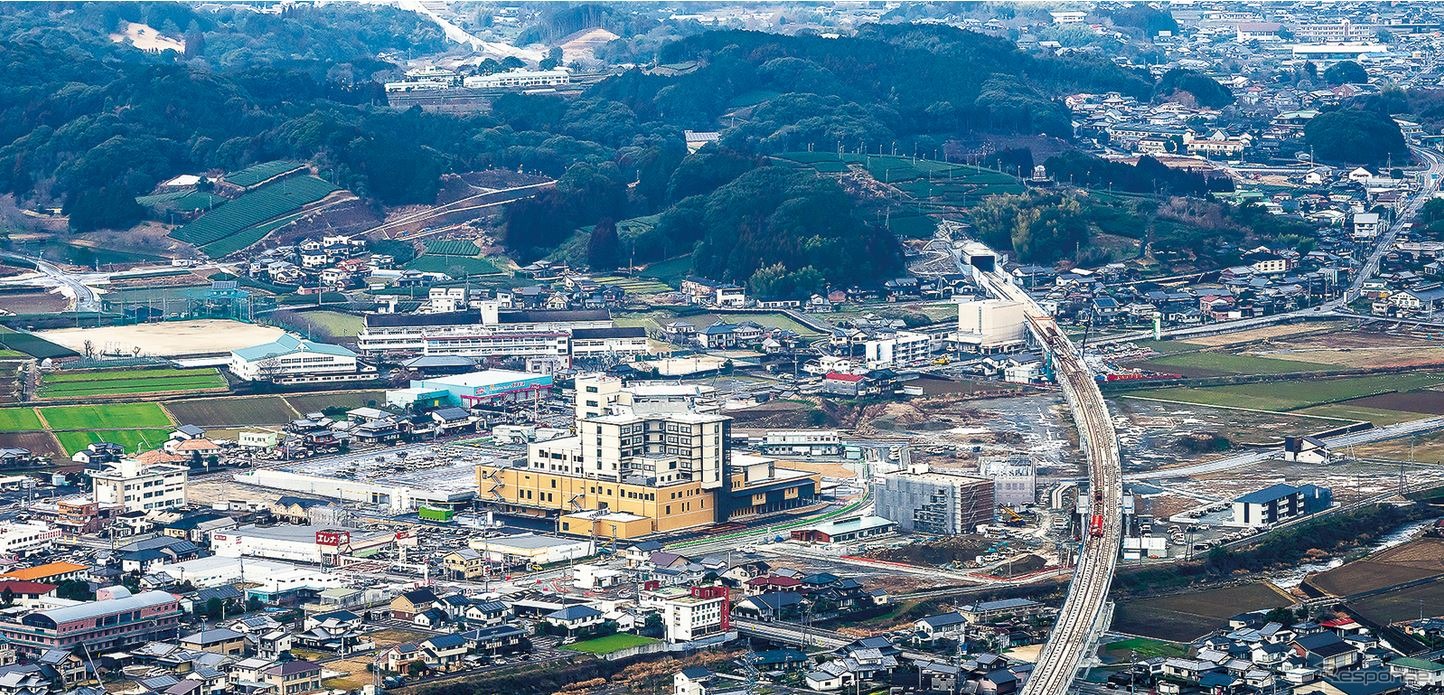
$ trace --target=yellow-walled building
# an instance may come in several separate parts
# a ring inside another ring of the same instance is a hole
[[[700,527],[809,505],[819,494],[820,475],[777,467],[773,459],[730,452],[730,418],[716,413],[693,411],[691,401],[639,404],[621,396],[629,395],[614,378],[578,378],[575,435],[530,444],[525,461],[505,465],[487,464],[477,467],[478,500],[504,512],[556,517],[559,532],[603,538],[632,538]]]

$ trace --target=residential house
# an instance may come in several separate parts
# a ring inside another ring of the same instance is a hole
[[[434,606],[437,601],[437,596],[428,588],[421,588],[405,592],[393,598],[390,604],[390,612],[394,619],[410,621],[418,614]]]
[[[748,597],[738,602],[733,608],[733,613],[739,617],[765,621],[790,619],[800,614],[803,606],[803,596],[795,591],[776,591],[778,592],[763,593]]]
[[[295,660],[276,664],[262,671],[263,682],[270,687],[270,695],[300,695],[321,690],[321,679],[322,669],[321,665],[305,660]]]
[[[544,621],[554,626],[566,629],[569,633],[597,626],[604,622],[604,613],[598,609],[585,605],[571,605],[547,614],[543,617]]]
[[[958,639],[963,635],[968,623],[967,619],[961,614],[956,612],[947,612],[921,618],[914,623],[914,627],[920,635],[930,640],[934,640],[942,638],[953,639]]]
[[[233,656],[241,655],[245,652],[247,644],[244,634],[231,629],[218,627],[199,631],[181,637],[178,642],[182,648]]]
[[[418,643],[427,666],[435,670],[446,671],[453,670],[463,665],[463,659],[469,654],[472,642],[463,635],[459,634],[436,635]]]
[[[1334,632],[1322,632],[1297,638],[1291,644],[1294,654],[1309,666],[1318,668],[1330,674],[1356,666],[1360,661],[1360,653],[1354,646],[1345,641]]]

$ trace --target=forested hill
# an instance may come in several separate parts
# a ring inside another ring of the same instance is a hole
[[[800,112],[749,130],[745,142],[762,147],[797,145],[799,141],[878,140],[921,136],[954,137],[979,130],[1070,137],[1069,113],[1056,97],[1075,91],[1115,91],[1146,99],[1154,87],[1150,78],[1098,59],[1036,57],[1024,53],[1004,39],[939,25],[868,25],[855,38],[833,39],[807,35],[789,36],[743,31],[715,31],[689,37],[664,47],[659,58],[665,63],[702,62],[701,68],[681,76],[648,75],[636,70],[594,88],[593,95],[625,102],[639,117],[664,119],[688,127],[708,127],[740,101],[799,94],[815,95]]]
[[[0,194],[61,203],[76,230],[131,226],[143,213],[132,199],[175,174],[213,168],[237,168],[267,158],[319,159],[329,179],[386,203],[411,202],[433,198],[440,172],[470,151],[459,141],[469,137],[466,120],[373,108],[385,98],[372,73],[390,66],[374,59],[379,51],[434,50],[442,45],[439,31],[413,14],[392,8],[300,7],[269,15],[231,6],[207,12],[169,3],[17,4],[0,17],[0,127]],[[115,38],[136,24],[185,38],[184,51],[145,52]]]
[[[383,206],[432,202],[442,173],[498,167],[558,177],[556,189],[509,209],[501,232],[516,257],[524,261],[556,253],[601,223],[594,261],[622,258],[618,243],[639,263],[693,254],[692,270],[757,286],[766,295],[802,294],[829,285],[877,284],[902,269],[896,240],[832,178],[802,171],[768,171],[768,155],[788,150],[897,146],[897,151],[930,150],[995,134],[1070,136],[1069,115],[1059,96],[1076,91],[1117,91],[1147,99],[1156,89],[1151,79],[1101,60],[1028,56],[1003,39],[943,26],[876,25],[844,39],[729,31],[700,33],[663,47],[661,61],[694,63],[697,69],[663,77],[636,68],[573,97],[513,94],[498,98],[487,115],[459,116],[389,108],[379,82],[398,68],[377,55],[406,57],[444,45],[436,29],[408,11],[337,3],[264,13],[236,5],[103,4],[23,6],[0,17],[0,191],[28,204],[61,203],[75,230],[130,227],[145,214],[133,200],[170,176],[275,159],[308,160],[327,179]],[[119,39],[141,24],[183,41],[181,49],[148,54]],[[720,145],[688,156],[681,130],[722,130]],[[621,234],[609,224],[646,216],[658,221],[643,235],[631,224]]]

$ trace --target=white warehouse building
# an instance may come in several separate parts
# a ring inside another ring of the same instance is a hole
[[[998,299],[985,299],[960,302],[957,340],[967,350],[980,353],[1006,352],[1023,348],[1026,340],[1026,317],[1024,305],[1020,302]]]
[[[308,525],[278,525],[269,527],[250,526],[214,531],[209,534],[210,544],[215,555],[223,557],[256,557],[297,562],[328,564],[339,555],[364,556],[391,546],[397,542],[397,532],[370,531],[349,528]]]
[[[483,554],[487,561],[507,565],[537,564],[544,565],[587,557],[594,553],[593,542],[589,539],[560,538],[529,533],[509,536],[471,539],[468,544],[470,548]]]
[[[357,354],[341,346],[313,341],[286,333],[272,342],[231,351],[228,367],[235,376],[246,381],[260,381],[324,375],[348,375],[358,373]]]
[[[758,448],[767,456],[836,456],[843,453],[844,445],[837,430],[786,430],[767,432]]]

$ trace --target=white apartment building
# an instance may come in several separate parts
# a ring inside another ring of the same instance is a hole
[[[706,598],[689,594],[665,599],[661,605],[666,638],[669,642],[688,642],[722,632],[723,612],[726,599],[721,596]]]
[[[463,286],[461,287],[433,287],[429,289],[426,309],[428,313],[447,313],[465,310],[471,306],[473,300],[478,293],[470,288]]]
[[[147,466],[133,459],[124,459],[102,470],[92,473],[94,501],[103,506],[121,506],[128,512],[142,512],[175,508],[185,505],[188,470],[185,466],[166,464],[154,464]]]
[[[42,522],[12,522],[0,525],[0,556],[23,556],[36,549],[47,547],[62,536],[61,529]]]
[[[1281,257],[1270,256],[1253,262],[1250,267],[1257,273],[1262,274],[1274,274],[1285,273],[1289,268],[1289,264],[1287,260]]]
[[[428,335],[422,339],[419,353],[425,355],[440,355],[478,357],[534,357],[565,358],[569,351],[569,342],[566,333],[504,333],[478,332],[474,333],[450,333],[443,335]]]
[[[898,331],[894,333],[882,335],[864,342],[866,364],[871,368],[886,368],[923,362],[929,358],[931,351],[931,337],[926,334],[908,331]]]
[[[358,350],[366,354],[402,352],[414,354],[513,357],[566,357],[569,353],[569,339],[572,331],[583,329],[610,329],[614,325],[606,310],[513,311],[501,309],[498,302],[483,302],[479,308],[451,312],[406,314],[380,313],[366,314],[364,327],[357,339]]]
[[[767,432],[758,448],[767,456],[836,456],[842,453],[844,445],[837,430],[787,430]]]

